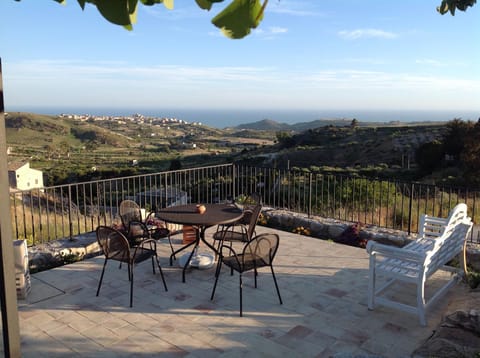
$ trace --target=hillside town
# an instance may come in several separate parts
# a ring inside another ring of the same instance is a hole
[[[130,116],[120,116],[102,115],[80,114],[73,114],[61,113],[58,118],[71,119],[84,122],[89,121],[113,121],[119,124],[125,124],[128,122],[140,124],[160,125],[179,124],[189,125],[196,126],[202,126],[202,122],[194,122],[190,123],[184,120],[173,117],[156,117],[146,116],[142,114],[137,113]]]

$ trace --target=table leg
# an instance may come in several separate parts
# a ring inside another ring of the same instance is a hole
[[[185,274],[186,270],[188,267],[193,256],[196,252],[200,242],[201,234],[200,232],[205,230],[202,228],[199,229],[201,230],[196,230],[196,240],[192,243],[188,244],[190,245],[185,246],[185,248],[190,246],[194,244],[194,247],[188,258],[188,259],[185,264],[182,271],[182,282],[185,283]]]
[[[183,268],[182,273],[182,282],[185,283],[185,273],[193,256],[194,256],[201,241],[203,241],[207,247],[211,249],[215,253],[215,257],[219,256],[218,255],[218,251],[210,243],[206,241],[205,236],[206,227],[202,226],[196,230],[196,240],[184,246],[170,255],[170,267],[173,263],[172,258],[178,253],[193,245],[194,247],[189,256]]]
[[[215,258],[218,257],[219,253],[215,247],[211,245],[208,241],[206,241],[205,237],[205,233],[206,227],[202,227],[201,231],[200,232],[200,240],[204,242],[206,245],[208,247],[214,252],[215,256]]]
[[[197,241],[192,241],[194,242],[191,242],[177,250],[173,252],[170,256],[170,266],[174,265],[173,264],[173,260],[171,259],[175,258],[176,260],[175,255],[178,253],[195,244],[196,242]]]

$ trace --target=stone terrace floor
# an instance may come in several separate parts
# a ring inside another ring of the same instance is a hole
[[[95,296],[103,261],[102,256],[32,275],[32,290],[27,299],[19,302],[19,313],[23,357],[233,357],[252,356],[275,357],[348,357],[361,356],[390,357],[408,357],[435,329],[454,298],[465,294],[467,289],[460,284],[450,291],[427,316],[428,327],[419,326],[417,317],[387,308],[380,307],[373,311],[367,310],[368,256],[365,250],[258,226],[258,232],[273,231],[280,233],[281,243],[274,265],[284,305],[279,304],[269,269],[262,269],[259,274],[258,289],[254,289],[252,274],[244,277],[244,318],[239,317],[238,273],[231,277],[226,267],[222,270],[214,301],[209,300],[214,281],[214,268],[206,270],[191,269],[187,271],[186,284],[181,282],[181,268],[168,265],[169,243],[163,240],[158,249],[168,288],[165,292],[159,275],[153,276],[150,262],[144,262],[135,268],[134,307],[129,308],[129,286],[126,267],[119,269],[117,262],[111,262],[107,267],[100,297]],[[448,276],[441,273],[433,277],[432,283],[444,281]],[[181,239],[180,235],[174,237],[176,245],[180,245]],[[403,289],[396,292],[402,294],[411,290]],[[406,295],[412,300],[414,295]]]

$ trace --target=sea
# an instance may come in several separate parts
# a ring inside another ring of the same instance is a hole
[[[378,122],[382,123],[397,122],[428,122],[449,121],[457,118],[466,121],[477,121],[480,117],[480,111],[456,110],[389,110],[339,109],[335,110],[287,109],[209,109],[157,108],[88,108],[60,107],[56,108],[50,107],[25,107],[21,108],[6,108],[7,111],[17,111],[51,115],[66,114],[79,114],[122,116],[129,116],[135,114],[141,114],[147,116],[163,118],[163,117],[180,119],[189,122],[199,122],[205,125],[221,129],[259,121],[267,119],[282,123],[291,124],[312,121],[322,119],[343,119],[350,120],[354,118],[361,122]]]

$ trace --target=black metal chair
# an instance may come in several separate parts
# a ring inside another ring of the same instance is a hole
[[[119,211],[120,217],[125,231],[125,235],[129,241],[130,245],[133,246],[138,245],[142,240],[149,239],[153,239],[158,240],[164,238],[168,238],[172,254],[174,251],[171,239],[171,232],[166,227],[165,222],[160,225],[156,224],[159,220],[155,218],[155,213],[153,212],[149,213],[147,217],[143,220],[140,206],[135,201],[129,200],[123,200],[120,204]]]
[[[235,205],[239,204],[242,207],[244,214],[240,220],[236,223],[247,225],[250,223],[250,215],[253,211],[256,206],[258,205],[262,205],[261,195],[255,192],[249,195],[243,200],[238,202],[234,202]]]
[[[244,211],[244,216],[248,214],[248,221],[246,224],[240,221],[240,220],[232,224],[220,226],[217,227],[217,231],[212,235],[214,241],[218,242],[217,251],[220,251],[220,247],[226,242],[230,242],[230,247],[233,242],[238,242],[247,243],[253,238],[255,234],[255,230],[258,219],[260,215],[262,206],[258,203],[252,210]]]
[[[217,265],[215,282],[210,299],[213,300],[216,288],[222,265],[222,263],[239,273],[240,305],[240,316],[243,316],[242,273],[249,271],[254,270],[255,288],[257,288],[257,278],[258,274],[257,270],[262,267],[269,266],[273,277],[280,304],[283,304],[279,289],[273,269],[273,263],[279,244],[279,235],[272,233],[263,233],[251,239],[244,247],[241,254],[237,254],[234,249],[226,245],[221,245],[220,257]],[[229,256],[224,256],[224,250],[228,250]]]
[[[166,291],[168,291],[162,270],[158,258],[156,248],[156,241],[152,239],[143,240],[139,246],[131,247],[126,237],[119,231],[107,226],[99,226],[96,230],[97,240],[105,256],[105,259],[100,279],[97,290],[96,296],[99,295],[103,279],[106,266],[109,260],[119,261],[121,263],[126,263],[128,266],[128,278],[130,282],[130,308],[133,304],[133,297],[134,265],[151,258],[153,271],[155,275],[155,263],[154,258],[156,259],[157,265]]]

